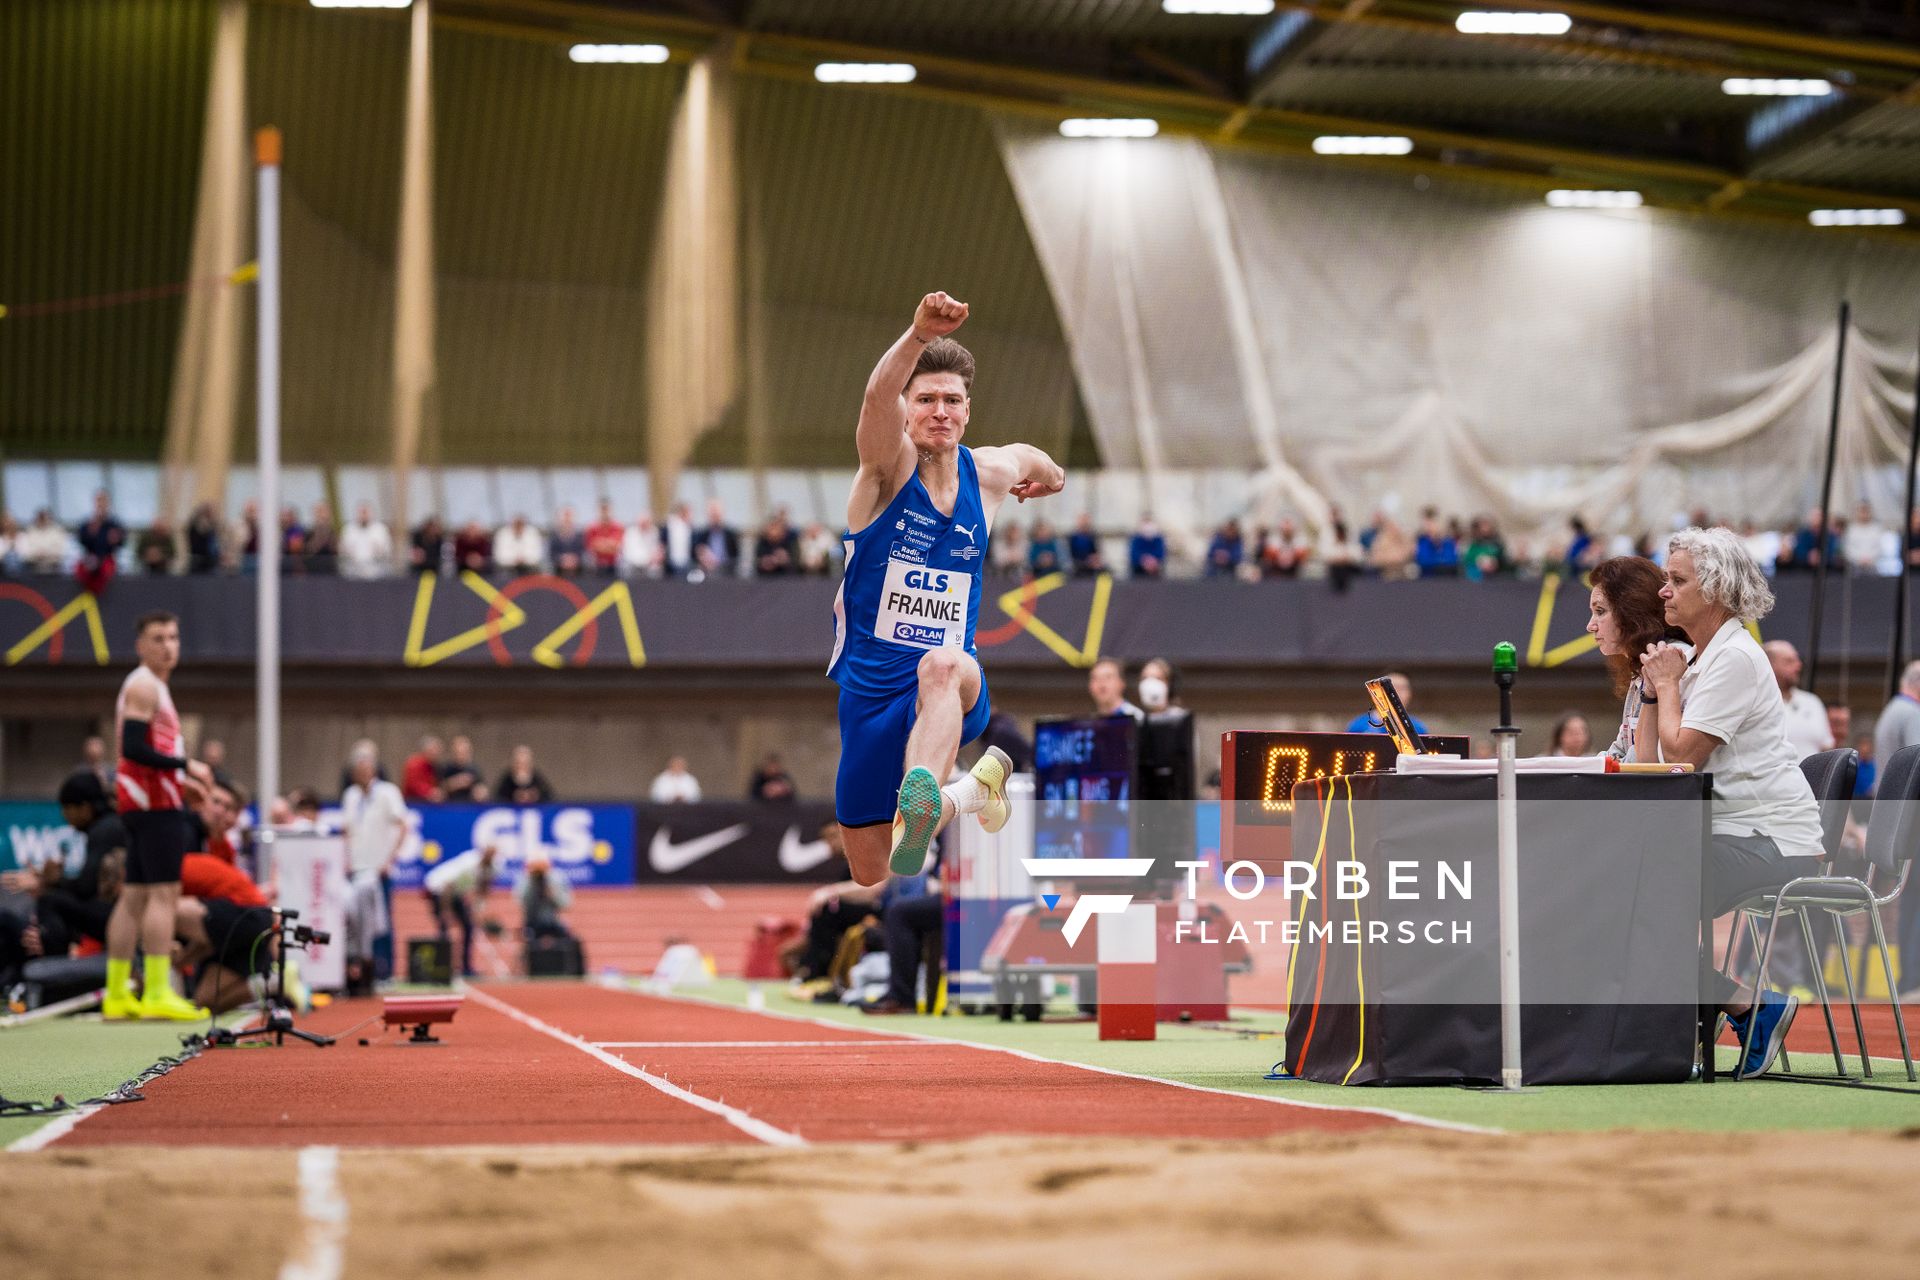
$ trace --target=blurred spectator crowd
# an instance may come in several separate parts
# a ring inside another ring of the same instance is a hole
[[[453,529],[431,514],[401,540],[367,503],[358,503],[352,520],[340,524],[327,502],[315,503],[307,516],[291,505],[280,513],[278,542],[283,572],[375,579],[403,571],[511,575],[536,573],[704,580],[711,577],[828,576],[837,573],[843,553],[840,539],[817,522],[799,530],[779,508],[756,530],[742,531],[729,523],[721,502],[710,502],[699,524],[687,504],[678,504],[659,524],[647,513],[623,523],[603,499],[593,522],[582,526],[571,507],[562,507],[550,528],[541,528],[520,515],[491,530],[475,520]],[[132,534],[112,512],[107,493],[100,493],[90,518],[70,529],[42,508],[26,526],[0,511],[0,574],[74,574],[96,594],[120,571],[166,574],[252,573],[263,554],[258,503],[248,501],[233,521],[222,521],[210,504],[200,505],[182,530],[162,520]]]
[[[1507,538],[1492,516],[1480,515],[1464,520],[1427,507],[1411,531],[1385,512],[1376,512],[1365,526],[1353,527],[1337,509],[1318,537],[1306,535],[1290,518],[1248,532],[1236,518],[1225,521],[1213,533],[1205,555],[1204,576],[1242,578],[1325,576],[1339,588],[1358,575],[1389,579],[1538,577],[1550,572],[1578,576],[1610,556],[1637,555],[1659,563],[1665,556],[1665,539],[1651,531],[1610,534],[1590,528],[1580,517],[1571,518],[1561,535],[1532,544]],[[1824,561],[1829,572],[1894,577],[1904,565],[1920,567],[1920,513],[1904,533],[1877,520],[1870,505],[1862,502],[1851,517],[1827,522],[1816,508],[1801,522],[1773,528],[1717,516],[1703,509],[1675,515],[1673,527],[1728,527],[1739,533],[1769,575],[1814,572]]]
[[[1098,530],[1090,514],[1077,516],[1065,533],[1042,514],[1024,523],[1018,510],[1006,510],[990,538],[989,563],[994,574],[1013,579],[1109,573],[1131,577],[1326,578],[1341,590],[1353,579],[1538,577],[1547,572],[1579,574],[1609,556],[1636,554],[1659,561],[1666,540],[1653,530],[1606,533],[1574,517],[1558,535],[1534,541],[1508,538],[1492,515],[1448,516],[1428,506],[1410,528],[1383,509],[1357,525],[1336,509],[1318,531],[1291,517],[1253,526],[1235,516],[1215,526],[1199,555],[1185,554],[1149,514],[1127,536]],[[836,576],[844,553],[839,535],[817,521],[798,529],[780,507],[756,530],[737,529],[718,500],[709,502],[699,523],[684,502],[657,524],[649,513],[623,522],[603,499],[592,522],[582,525],[571,507],[562,507],[549,528],[519,516],[494,529],[473,520],[453,529],[431,514],[402,539],[363,502],[345,525],[320,501],[305,518],[292,506],[282,511],[278,539],[284,572],[370,579],[411,572],[663,578],[698,581],[719,577]],[[164,520],[130,533],[101,492],[88,519],[69,528],[41,509],[26,526],[0,511],[0,574],[71,574],[97,594],[120,572],[212,574],[254,572],[262,552],[258,508],[250,501],[230,523],[203,504],[178,531]],[[1834,572],[1892,577],[1905,564],[1920,567],[1920,512],[1905,531],[1885,525],[1863,501],[1850,516],[1827,521],[1819,509],[1777,528],[1696,511],[1675,514],[1674,526],[1734,527],[1770,573],[1811,572],[1824,562]]]

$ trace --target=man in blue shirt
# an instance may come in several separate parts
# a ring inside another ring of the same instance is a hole
[[[1408,713],[1409,725],[1415,733],[1424,737],[1430,732],[1427,726],[1412,714],[1412,688],[1410,680],[1404,673],[1392,672],[1387,675],[1403,707]],[[1347,725],[1346,733],[1386,733],[1386,729],[1371,710],[1357,716]]]
[[[1144,516],[1131,538],[1129,549],[1129,567],[1131,576],[1137,578],[1152,578],[1162,576],[1167,554],[1166,540],[1150,514]]]
[[[1099,547],[1099,541],[1090,515],[1083,513],[1077,519],[1074,529],[1069,537],[1069,551],[1074,574],[1078,576],[1094,576],[1106,569]]]

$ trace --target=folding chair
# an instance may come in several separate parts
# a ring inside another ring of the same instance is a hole
[[[1823,847],[1822,870],[1830,870],[1839,854],[1858,766],[1858,753],[1849,747],[1814,754],[1800,762],[1820,809]],[[1744,924],[1754,955],[1764,961],[1754,980],[1755,992],[1764,988],[1766,955],[1759,928],[1759,919],[1774,914],[1774,895],[1760,895],[1738,906],[1735,927],[1730,931],[1722,972],[1734,974],[1741,928]],[[1837,1068],[1844,1074],[1839,1043],[1824,981],[1824,967],[1809,922],[1797,911],[1785,912],[1800,923],[1814,984],[1829,1033]],[[1791,1058],[1783,1045],[1780,1055],[1782,1068],[1791,1072]]]
[[[1919,1082],[1899,1002],[1892,963],[1880,918],[1880,909],[1896,901],[1906,887],[1920,839],[1920,745],[1900,749],[1884,766],[1870,818],[1867,840],[1869,867],[1866,879],[1835,875],[1807,876],[1788,882],[1772,897],[1767,944],[1782,915],[1798,914],[1806,937],[1812,938],[1806,915],[1815,910],[1825,911],[1839,930],[1846,919],[1863,914],[1868,918],[1872,943],[1878,950],[1892,1001],[1894,1018],[1908,1081]],[[1862,1062],[1862,1076],[1870,1079],[1873,1073],[1861,1019],[1850,954],[1843,935],[1842,968]],[[1876,871],[1894,878],[1893,886],[1883,895],[1876,895],[1871,883]],[[1768,956],[1762,951],[1760,974],[1764,976]],[[1844,1072],[1835,1040],[1836,1066]],[[1824,983],[1818,987],[1825,1002]]]

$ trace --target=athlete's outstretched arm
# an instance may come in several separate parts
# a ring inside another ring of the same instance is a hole
[[[979,448],[973,451],[984,499],[997,506],[1009,494],[1022,501],[1060,492],[1065,483],[1065,471],[1042,450],[1023,442],[1004,446]]]
[[[918,304],[912,325],[886,352],[875,367],[867,385],[855,440],[862,469],[889,473],[902,462],[902,455],[908,450],[904,391],[920,354],[928,344],[955,331],[967,317],[969,307],[941,291],[926,295]]]

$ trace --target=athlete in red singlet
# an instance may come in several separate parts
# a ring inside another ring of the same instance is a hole
[[[172,984],[171,955],[183,857],[193,837],[186,805],[202,798],[214,779],[207,764],[183,757],[180,722],[167,685],[180,656],[178,620],[170,613],[151,613],[138,620],[136,650],[141,664],[123,683],[116,709],[116,737],[121,747],[116,776],[116,804],[128,834],[128,854],[124,886],[108,925],[108,975],[102,1010],[105,1019],[199,1020],[209,1013],[179,995]],[[145,951],[143,995],[135,998],[130,977],[135,947]]]

